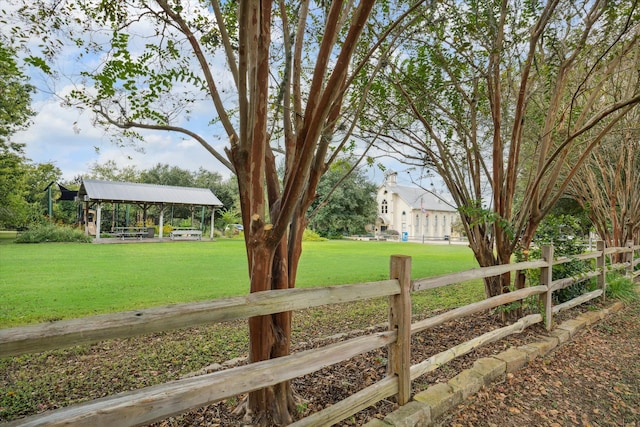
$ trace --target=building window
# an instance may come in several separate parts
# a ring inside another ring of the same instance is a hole
[[[388,212],[388,204],[386,200],[386,199],[382,201],[381,206],[381,213],[383,214],[387,214]]]

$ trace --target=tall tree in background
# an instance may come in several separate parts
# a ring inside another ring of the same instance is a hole
[[[362,169],[357,169],[347,175],[346,172],[351,169],[351,165],[343,160],[334,164],[321,179],[317,191],[318,198],[311,204],[309,218],[311,227],[317,232],[325,237],[338,236],[345,234],[362,234],[366,232],[366,226],[374,223],[377,210],[375,195],[376,186],[368,181]]]
[[[139,177],[140,173],[135,166],[127,166],[121,167],[113,160],[109,160],[102,164],[95,162],[89,167],[89,170],[86,176],[81,176],[76,178],[78,186],[83,178],[95,179],[111,181],[128,182],[139,182]]]
[[[62,174],[61,170],[56,166],[50,163],[40,163],[38,164],[31,164],[27,165],[25,182],[27,190],[25,196],[25,200],[30,204],[28,223],[40,223],[44,221],[56,220],[55,212],[52,210],[52,218],[48,218],[49,210],[49,192],[46,188],[52,183],[51,193],[52,201],[60,194],[56,183],[60,181]],[[52,205],[52,209],[56,208]]]
[[[456,2],[442,1],[429,22],[420,22],[392,49],[385,75],[371,90],[371,109],[378,113],[365,116],[363,126],[383,127],[388,151],[410,164],[430,168],[442,177],[458,207],[472,249],[481,267],[508,264],[514,251],[520,248],[526,254],[539,223],[564,193],[569,183],[591,152],[640,99],[638,74],[625,71],[638,69],[638,22],[640,18],[635,1],[550,0],[541,2],[496,0],[485,2],[469,2],[462,7]],[[485,280],[486,295],[491,296],[508,291],[512,278],[508,275]],[[610,82],[625,79],[625,89],[617,99],[604,96]],[[524,286],[524,276],[517,276],[517,287]]]
[[[34,113],[31,109],[31,96],[33,89],[23,72],[19,68],[14,51],[8,47],[0,37],[0,227],[24,227],[28,221],[28,204],[25,199],[27,193],[26,182],[27,160],[24,155],[24,145],[12,142],[11,137],[15,132],[28,126],[30,118]]]
[[[194,172],[194,179],[193,186],[200,188],[209,188],[223,204],[225,210],[233,209],[239,206],[237,183],[236,179],[233,175],[226,179],[223,179],[222,175],[216,172],[212,172],[201,168],[198,171]]]
[[[192,187],[193,185],[193,177],[192,172],[178,167],[159,163],[149,169],[141,171],[139,178],[140,182],[144,183],[173,186]]]
[[[640,242],[640,111],[636,108],[621,121],[620,121],[603,142],[590,155],[584,166],[578,172],[568,188],[568,194],[580,203],[587,213],[601,239],[605,241],[608,247],[625,246],[627,241]]]
[[[307,211],[315,198],[317,183],[348,140],[340,123],[345,95],[359,66],[351,61],[357,48],[366,62],[371,58],[366,52],[376,47],[376,33],[363,36],[373,5],[373,0],[320,2],[280,0],[224,2],[198,2],[123,0],[12,1],[23,4],[16,15],[26,19],[14,28],[16,40],[28,41],[34,34],[43,36],[43,49],[29,58],[46,72],[52,72],[53,57],[62,52],[61,46],[77,48],[77,66],[91,62],[82,72],[82,83],[73,94],[68,104],[94,110],[100,124],[121,129],[125,137],[136,137],[136,129],[174,131],[195,139],[218,160],[236,173],[245,235],[251,292],[294,287]],[[290,349],[291,317],[289,312],[249,319],[251,362],[287,355]],[[250,393],[247,404],[247,422],[288,424],[295,407],[289,382]],[[223,130],[229,142],[223,153],[181,119],[193,113],[194,105],[209,101],[211,123]],[[375,17],[403,17],[403,11],[386,7]],[[278,176],[277,159],[282,161],[284,175]]]
[[[8,47],[5,40],[0,37],[0,150],[4,151],[12,151],[21,155],[24,146],[11,142],[11,137],[15,132],[26,128],[30,122],[30,118],[34,113],[31,108],[31,95],[34,91],[34,87],[28,83],[28,79],[18,66],[15,51]]]

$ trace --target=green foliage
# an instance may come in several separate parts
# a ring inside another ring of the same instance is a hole
[[[0,148],[0,227],[7,228],[24,227],[27,223],[29,208],[26,198],[27,189],[26,186],[26,179],[27,167],[22,156]]]
[[[321,179],[317,189],[317,198],[311,206],[309,211],[311,228],[324,237],[335,238],[341,238],[343,234],[361,234],[366,232],[366,226],[375,222],[376,209],[375,194],[376,186],[368,181],[362,169],[356,169],[346,176],[350,169],[350,165],[345,162],[336,162]]]
[[[461,218],[465,218],[470,228],[480,225],[496,225],[505,231],[506,235],[513,240],[515,236],[512,224],[493,210],[482,207],[482,200],[477,200],[467,206],[463,206],[459,208]]]
[[[62,174],[61,170],[56,166],[50,163],[42,163],[29,165],[28,166],[26,177],[26,183],[27,191],[26,198],[27,202],[33,206],[34,215],[30,219],[30,223],[37,222],[39,218],[42,218],[48,215],[49,195],[47,188],[51,183],[54,183],[51,188],[52,200],[55,200],[59,194],[58,188],[55,184],[61,178]],[[59,219],[54,217],[54,220]]]
[[[581,238],[583,227],[578,219],[569,215],[559,214],[561,215],[547,215],[538,228],[534,241],[535,245],[529,250],[529,259],[541,259],[541,246],[546,245],[554,245],[554,258],[565,256],[570,257],[584,252],[584,244]],[[571,277],[579,277],[582,272],[590,268],[589,261],[573,260],[553,266],[552,280]],[[577,297],[590,290],[592,282],[586,281],[581,281],[553,293],[554,303],[561,303]],[[533,270],[528,274],[533,285],[539,283],[539,270]],[[517,251],[516,256],[519,261],[523,259],[522,251]]]
[[[237,180],[234,175],[224,181],[223,177],[218,173],[209,171],[202,168],[193,173],[193,181],[192,186],[200,188],[210,188],[226,209],[234,209],[239,210],[239,200]]]
[[[190,219],[181,219],[178,226],[184,228],[192,227],[192,224]]]
[[[37,225],[24,232],[19,234],[16,239],[16,243],[34,243],[57,242],[91,243],[92,239],[79,229],[70,227],[50,224],[44,224],[42,225]]]
[[[305,229],[303,235],[303,241],[324,241],[328,239],[324,238],[314,231],[309,229]]]
[[[141,182],[140,179],[141,172],[137,170],[135,166],[119,167],[117,163],[113,160],[109,160],[102,164],[94,163],[90,166],[88,174],[86,174],[85,178],[97,179],[102,180],[124,182]]]
[[[572,229],[578,232],[578,236],[587,236],[594,226],[588,216],[588,211],[582,207],[580,205],[576,200],[565,197],[559,200],[554,206],[549,215],[559,216],[557,215],[564,215],[572,218]]]
[[[170,232],[172,231],[174,227],[168,224],[164,224],[163,227],[163,236],[169,236]],[[155,226],[155,234],[158,235],[159,235],[159,226]]]
[[[640,299],[640,296],[637,291],[637,286],[630,277],[625,276],[618,273],[609,273],[606,278],[607,282],[606,293],[607,297],[617,299],[624,301],[632,301]]]
[[[233,224],[237,224],[241,223],[241,218],[240,214],[237,210],[231,209],[223,209],[220,213],[216,221],[216,226],[220,229],[225,230],[229,226]]]
[[[244,232],[242,231],[237,230],[233,225],[228,225],[224,230],[224,236],[228,238],[240,238],[244,239]]]
[[[11,135],[17,131],[25,128],[29,123],[29,119],[34,113],[30,106],[31,102],[31,94],[34,90],[34,87],[27,83],[28,79],[19,68],[14,51],[6,47],[0,38],[0,153],[8,151],[21,152],[22,148],[19,144],[11,143],[10,140]]]
[[[23,227],[28,223],[31,209],[26,198],[28,190],[27,176],[28,170],[27,160],[24,156],[24,145],[12,142],[11,137],[16,131],[24,129],[29,123],[29,119],[34,113],[30,108],[31,94],[34,90],[33,86],[29,85],[26,77],[19,68],[14,51],[6,47],[2,40],[0,40],[0,227],[18,228]]]
[[[47,187],[53,182],[57,182],[61,176],[61,170],[51,163],[33,164],[27,163],[24,159],[11,153],[4,155],[0,154],[0,184],[0,190],[5,190],[4,194],[0,191],[0,226],[11,228],[24,228],[31,225],[45,222],[48,216],[49,194]],[[65,202],[59,205],[53,204],[52,209],[53,220],[69,223],[75,221],[75,204],[71,202]],[[59,194],[58,186],[54,184],[51,188],[52,201],[56,199]]]

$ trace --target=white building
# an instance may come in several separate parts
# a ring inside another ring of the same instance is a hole
[[[377,197],[378,214],[375,225],[376,235],[386,234],[395,231],[401,236],[405,233],[409,239],[443,239],[447,236],[453,236],[452,226],[459,218],[456,209],[431,193],[419,187],[401,186],[397,184],[397,173],[391,171],[386,177],[385,182],[378,188]]]

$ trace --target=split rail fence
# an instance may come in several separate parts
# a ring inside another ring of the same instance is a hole
[[[169,382],[78,404],[13,421],[8,425],[83,425],[90,426],[123,425],[142,425],[209,404],[299,377],[381,347],[388,347],[387,376],[380,381],[327,408],[296,422],[294,426],[332,425],[384,399],[395,396],[401,406],[411,399],[411,381],[482,345],[522,331],[526,327],[544,321],[547,330],[553,326],[553,314],[605,295],[607,271],[623,269],[635,279],[639,274],[640,246],[629,242],[626,247],[606,248],[600,241],[596,251],[568,258],[554,259],[552,246],[544,247],[541,260],[475,269],[436,277],[411,280],[411,257],[391,256],[389,280],[318,288],[269,291],[211,301],[185,304],[127,312],[0,330],[0,357],[8,357],[108,339],[128,337],[150,333],[308,308],[321,305],[338,304],[380,297],[389,297],[389,325],[388,330],[354,338],[318,348],[267,361],[254,363],[208,374]],[[453,320],[538,295],[544,312],[522,317],[514,324],[489,332],[437,354],[415,365],[410,365],[411,335]],[[411,324],[411,293],[450,285],[465,281],[496,276],[509,272],[540,269],[540,284],[463,306]],[[598,288],[560,305],[553,306],[552,293],[558,290],[594,277]],[[576,260],[590,261],[590,267],[579,276],[552,280],[553,266]],[[624,261],[617,263],[609,262],[614,254]]]

